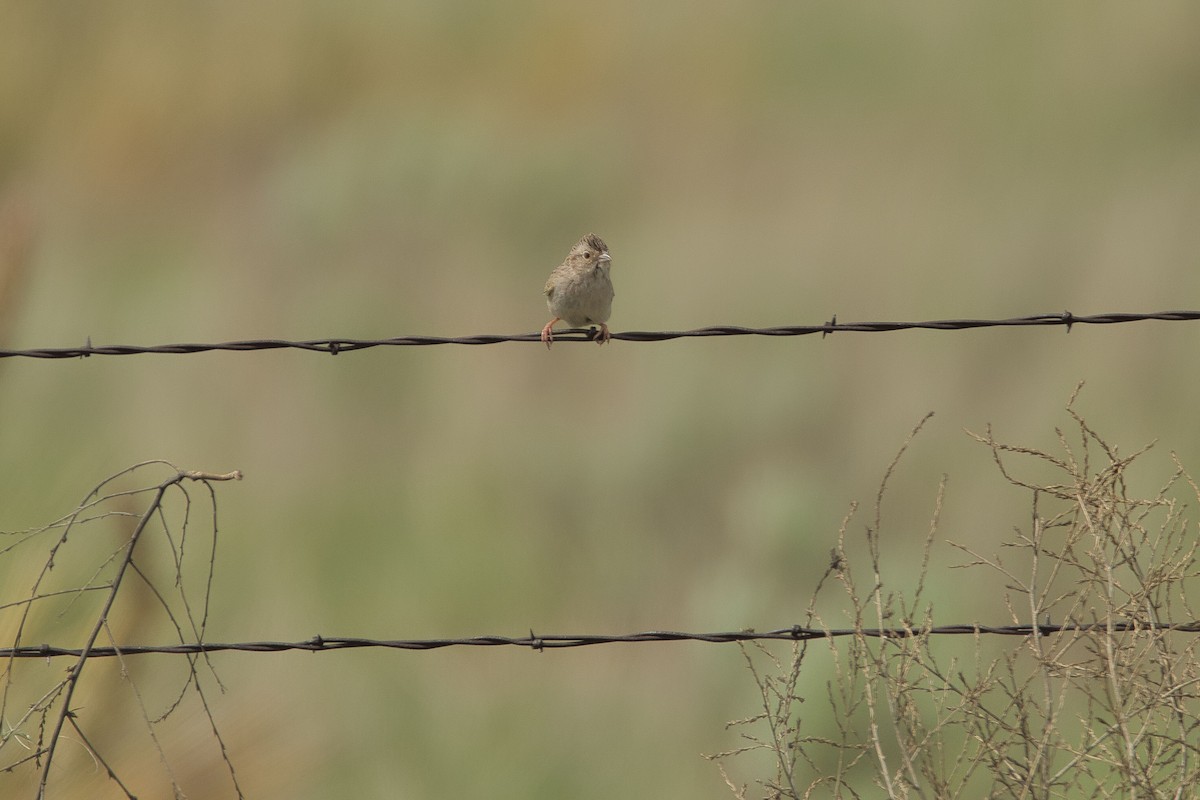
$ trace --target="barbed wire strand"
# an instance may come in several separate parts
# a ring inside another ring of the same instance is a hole
[[[759,640],[801,641],[861,635],[874,638],[909,638],[933,635],[1000,635],[1009,636],[1050,635],[1060,633],[1096,633],[1163,632],[1200,633],[1200,621],[1150,624],[1143,622],[1109,623],[1079,623],[991,626],[972,624],[956,624],[919,628],[904,627],[883,629],[818,629],[796,626],[766,631],[745,630],[728,632],[696,633],[669,631],[652,631],[620,635],[585,634],[581,635],[552,634],[538,635],[531,630],[528,637],[482,636],[464,638],[404,639],[390,640],[315,636],[309,640],[295,642],[269,641],[226,643],[205,642],[158,646],[154,645],[93,646],[86,651],[89,658],[158,654],[197,654],[227,651],[258,652],[308,651],[319,652],[360,648],[379,648],[424,651],[454,647],[481,647],[514,646],[538,651],[606,644],[691,641],[711,643],[732,643]],[[1,658],[43,658],[79,656],[85,651],[42,644],[0,649]]]
[[[779,337],[850,332],[890,332],[915,329],[944,331],[999,327],[1062,326],[1069,332],[1074,325],[1099,325],[1151,321],[1200,321],[1200,311],[1171,311],[1148,313],[1111,313],[1083,316],[1065,312],[1006,319],[956,319],[904,322],[861,322],[839,323],[835,315],[828,323],[812,326],[796,325],[762,328],[731,326],[715,326],[683,331],[629,331],[613,333],[611,339],[634,342],[655,342],[686,338],[736,336],[764,336]],[[540,333],[448,337],[414,335],[372,340],[344,338],[293,341],[277,339],[266,339],[210,343],[184,343],[144,346],[120,345],[92,345],[90,336],[83,347],[65,348],[0,349],[0,358],[18,357],[44,359],[82,358],[103,355],[166,354],[184,354],[217,351],[254,351],[284,349],[295,349],[334,354],[378,347],[456,344],[461,345],[485,345],[506,342],[540,342]],[[555,341],[589,342],[594,340],[596,329],[568,329],[555,334]]]

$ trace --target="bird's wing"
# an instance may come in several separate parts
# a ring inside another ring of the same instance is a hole
[[[543,292],[548,298],[552,298],[559,281],[561,270],[561,266],[552,271],[547,281],[544,286]]]

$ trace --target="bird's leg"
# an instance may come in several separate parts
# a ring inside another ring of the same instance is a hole
[[[606,323],[600,323],[601,329],[599,334],[595,337],[598,345],[602,345],[610,340],[611,336],[609,329]]]
[[[547,348],[550,349],[553,341],[552,327],[556,323],[560,321],[560,318],[556,317],[545,325],[541,332],[541,341],[546,344]]]

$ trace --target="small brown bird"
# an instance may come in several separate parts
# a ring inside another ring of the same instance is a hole
[[[552,327],[557,322],[564,321],[573,327],[598,324],[601,328],[596,340],[601,346],[611,338],[606,322],[610,315],[614,292],[610,277],[611,258],[604,241],[594,234],[587,234],[576,243],[562,264],[553,270],[544,287],[548,307],[554,318],[542,329],[541,340],[549,349],[553,341]]]

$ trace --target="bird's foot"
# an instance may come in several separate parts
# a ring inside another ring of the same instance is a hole
[[[610,340],[611,336],[608,326],[604,323],[600,323],[600,330],[598,334],[595,333],[593,328],[593,338],[596,340],[598,345],[602,345]]]
[[[545,325],[541,332],[541,340],[550,350],[553,340],[552,327],[559,319],[555,318]]]

